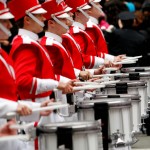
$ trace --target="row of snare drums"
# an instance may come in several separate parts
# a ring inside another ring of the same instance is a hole
[[[74,99],[73,104],[76,107],[77,121],[73,120],[69,122],[58,123],[45,125],[38,127],[36,132],[39,137],[39,144],[40,150],[55,150],[59,149],[74,150],[107,150],[112,148],[110,147],[123,147],[134,144],[137,140],[135,134],[141,132],[143,126],[143,122],[141,120],[147,119],[149,116],[147,112],[148,110],[148,100],[150,85],[150,72],[143,72],[145,68],[125,68],[121,71],[128,72],[132,71],[121,76],[116,76],[115,78],[122,80],[118,83],[105,85],[107,86],[101,91],[99,93],[95,92],[88,94],[84,94],[83,100]],[[139,73],[135,71],[143,71]],[[147,67],[147,71],[149,71]]]

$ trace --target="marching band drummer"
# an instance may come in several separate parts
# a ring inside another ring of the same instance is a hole
[[[1,72],[0,79],[1,86],[0,87],[0,117],[5,118],[7,113],[10,112],[17,112],[19,115],[24,116],[28,116],[26,117],[21,117],[19,118],[24,120],[22,121],[38,121],[41,115],[46,116],[44,115],[48,115],[52,112],[50,111],[44,111],[40,113],[32,113],[32,108],[44,107],[48,105],[51,101],[49,100],[42,103],[42,104],[24,101],[17,103],[17,93],[16,84],[15,73],[13,68],[13,64],[11,60],[5,51],[1,48],[0,49],[0,68]],[[9,20],[13,18],[13,15],[9,12],[9,8],[8,10],[4,2],[0,1],[0,40],[7,40],[10,35],[10,29],[12,26]],[[26,144],[21,141],[16,140],[18,141],[12,142],[11,141],[5,142],[1,142],[0,145],[0,149],[6,150],[10,150],[12,149],[16,150],[18,149],[22,149],[26,147]],[[13,124],[10,122],[5,125],[5,126],[1,128],[0,132],[0,136],[8,135],[13,134],[17,134],[8,128]],[[6,123],[6,119],[0,119],[1,123],[2,124]]]
[[[71,10],[65,3],[64,1],[60,1],[60,3],[57,2],[59,1],[54,0],[52,1],[46,1],[46,2],[42,4],[42,6],[47,12],[44,16],[46,19],[45,24],[45,28],[46,30],[45,35],[40,41],[41,45],[42,45],[47,49],[50,56],[52,60],[56,74],[60,74],[71,79],[73,79],[79,77],[83,79],[84,80],[88,80],[91,76],[93,74],[89,74],[93,71],[89,70],[82,71],[74,67],[73,61],[70,55],[63,45],[62,44],[62,40],[61,36],[66,33],[67,33],[67,29],[73,24],[66,18],[71,18],[71,17],[66,10]],[[99,68],[94,70],[94,74],[99,74],[103,72],[103,68]]]
[[[44,27],[46,31],[45,34],[45,36],[41,38],[40,43],[42,45],[46,48],[49,54],[53,64],[55,74],[60,74],[71,79],[79,78],[83,80],[89,80],[92,76],[94,71],[94,74],[99,74],[103,72],[103,67],[93,70],[87,70],[83,71],[76,68],[71,57],[69,53],[62,44],[62,38],[61,36],[66,33],[67,33],[67,28],[68,30],[72,23],[66,18],[70,18],[70,15],[65,11],[72,9],[68,7],[67,6],[64,1],[58,1],[54,0],[52,1],[46,1],[46,2],[42,4],[42,6],[47,12],[44,16],[46,19],[45,23],[45,27]],[[67,95],[61,95],[61,99],[64,103],[65,102],[67,101],[66,96]],[[68,115],[68,109],[63,109],[62,112],[63,114]]]
[[[93,15],[92,18],[94,18],[94,16],[95,9],[93,13],[93,7],[96,8],[89,5],[89,0],[88,3],[84,0],[79,0],[81,1],[76,2],[72,0],[66,0],[66,3],[72,8],[71,12],[74,13],[73,16],[75,22],[73,23],[73,27],[70,33],[72,36],[76,38],[76,41],[78,41],[78,44],[81,45],[81,49],[84,53],[93,55],[94,56],[98,56],[96,57],[97,59],[95,60],[98,60],[98,58],[102,58],[105,60],[101,61],[101,64],[104,64],[104,61],[107,65],[108,66],[113,66],[113,62],[115,61],[119,61],[122,59],[122,55],[120,56],[115,56],[117,57],[108,54],[107,45],[101,30],[100,29],[97,25],[91,21],[90,13]],[[85,46],[85,42],[83,43],[84,38],[83,40],[82,38],[83,36],[79,35],[81,34],[83,35],[83,31],[85,36],[83,37],[90,38],[90,41],[92,41],[90,45],[94,44],[95,48],[95,50],[93,47],[93,51],[87,48],[85,52],[84,48],[88,44],[87,42]],[[117,67],[119,66],[115,66],[113,67]],[[97,15],[100,13],[96,14]],[[97,7],[99,7],[98,5]],[[89,12],[90,12],[89,14],[88,13]],[[79,38],[80,36],[80,40]],[[97,11],[97,8],[96,9]]]
[[[18,98],[17,95],[16,81],[15,74],[13,67],[13,63],[12,61],[4,50],[0,47],[0,70],[3,70],[1,71],[0,80],[1,85],[0,88],[0,117],[4,117],[8,111],[9,112],[15,111],[21,115],[31,115],[32,113],[31,108],[34,108],[47,106],[47,105],[50,101],[45,102],[41,104],[29,102],[24,101],[17,103]],[[0,40],[7,40],[11,33],[10,34],[10,29],[12,26],[12,25],[9,20],[10,18],[11,20],[14,16],[9,12],[9,10],[4,2],[0,1]],[[29,121],[33,120],[37,121],[39,119],[39,115],[36,115],[36,114],[29,119]]]
[[[38,37],[37,33],[41,32],[43,30],[45,18],[43,16],[46,12],[41,6],[38,2],[37,0],[25,0],[27,1],[22,0],[18,1],[17,0],[13,0],[8,3],[10,10],[15,17],[15,22],[16,20],[19,27],[20,27],[18,35],[15,37],[12,43],[12,48],[10,52],[10,56],[11,56],[14,62],[14,65],[16,73],[16,79],[18,90],[19,95],[21,99],[32,100],[32,101],[41,102],[49,99],[49,95],[53,92],[51,91],[56,88],[63,91],[63,93],[73,92],[73,82],[75,81],[69,81],[67,80],[69,79],[58,76],[57,75],[57,79],[60,80],[62,79],[68,81],[65,83],[56,81],[55,75],[53,71],[53,68],[52,63],[47,51],[37,42],[38,38]],[[51,118],[48,122],[51,120],[56,120],[53,118],[53,114],[52,113],[50,118]],[[47,117],[46,120],[48,119]]]

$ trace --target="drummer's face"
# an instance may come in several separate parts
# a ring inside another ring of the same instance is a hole
[[[97,19],[99,19],[99,16],[100,18],[102,14],[101,13],[98,9],[93,6],[91,6],[91,8],[89,12],[89,15]],[[95,3],[101,10],[102,6],[98,3]]]
[[[10,21],[11,20],[3,19],[1,21],[0,19],[0,23],[7,29],[10,30],[12,27],[12,25]],[[0,40],[5,40],[9,38],[8,34],[7,36],[6,33],[2,32],[4,31],[0,29]]]

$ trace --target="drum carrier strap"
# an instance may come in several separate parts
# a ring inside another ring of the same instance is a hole
[[[108,109],[109,109],[108,103],[94,103],[95,121],[96,120],[97,120],[101,119],[102,125],[102,129],[103,145],[103,150],[108,150],[108,145],[110,142],[110,140],[108,134],[108,127],[109,117],[109,113]]]
[[[143,68],[139,68],[135,69],[135,72],[145,72],[145,69]]]
[[[73,136],[72,135],[73,131],[71,127],[66,127],[68,128],[64,127],[58,127],[57,130],[57,147],[59,148],[61,146],[66,146],[64,147],[70,150],[73,150],[73,137],[72,139]]]
[[[67,103],[70,103],[68,104],[73,105],[74,104],[73,99],[73,93],[68,93],[70,94],[66,94],[67,99]]]
[[[111,98],[120,98],[120,95],[109,95],[106,97]]]
[[[129,73],[129,80],[140,80],[140,76],[138,72],[132,72],[134,73]]]
[[[123,82],[125,83],[116,83],[116,88],[115,86],[116,90],[116,94],[127,94],[128,88],[127,82]]]

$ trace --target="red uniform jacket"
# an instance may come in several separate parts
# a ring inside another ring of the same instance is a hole
[[[13,64],[11,60],[5,51],[0,48],[0,68],[1,72],[0,77],[0,97],[2,98],[9,99],[15,101],[17,101],[17,92],[16,88],[15,73],[12,66],[13,66]]]
[[[97,49],[97,53],[100,58],[102,55],[101,53],[105,53],[108,54],[108,50],[106,41],[105,40],[104,36],[99,26],[95,24],[90,21],[88,23],[87,21],[85,32],[90,36],[94,43]]]
[[[63,40],[62,43],[65,48],[70,54],[74,63],[75,68],[82,70],[82,67],[85,66],[87,68],[93,68],[95,61],[95,60],[94,56],[90,55],[87,55],[85,52],[84,54],[82,49],[81,51],[81,45],[78,44],[75,37],[71,34],[66,33],[66,35],[65,33],[62,37]]]
[[[10,56],[11,56],[14,62],[14,66],[16,73],[16,78],[18,91],[21,99],[30,99],[35,100],[33,99],[37,98],[45,97],[51,94],[51,91],[48,91],[41,94],[36,94],[37,83],[36,78],[45,79],[55,79],[55,74],[54,76],[53,70],[52,63],[46,50],[37,42],[29,38],[30,37],[22,36],[19,35],[15,37],[12,43],[12,48],[10,52]]]
[[[63,76],[67,77],[71,79],[75,79],[76,77],[74,71],[74,67],[73,62],[70,56],[64,47],[58,42],[51,38],[45,37],[44,37],[40,40],[40,44],[46,48],[52,61],[55,74],[59,74]]]

